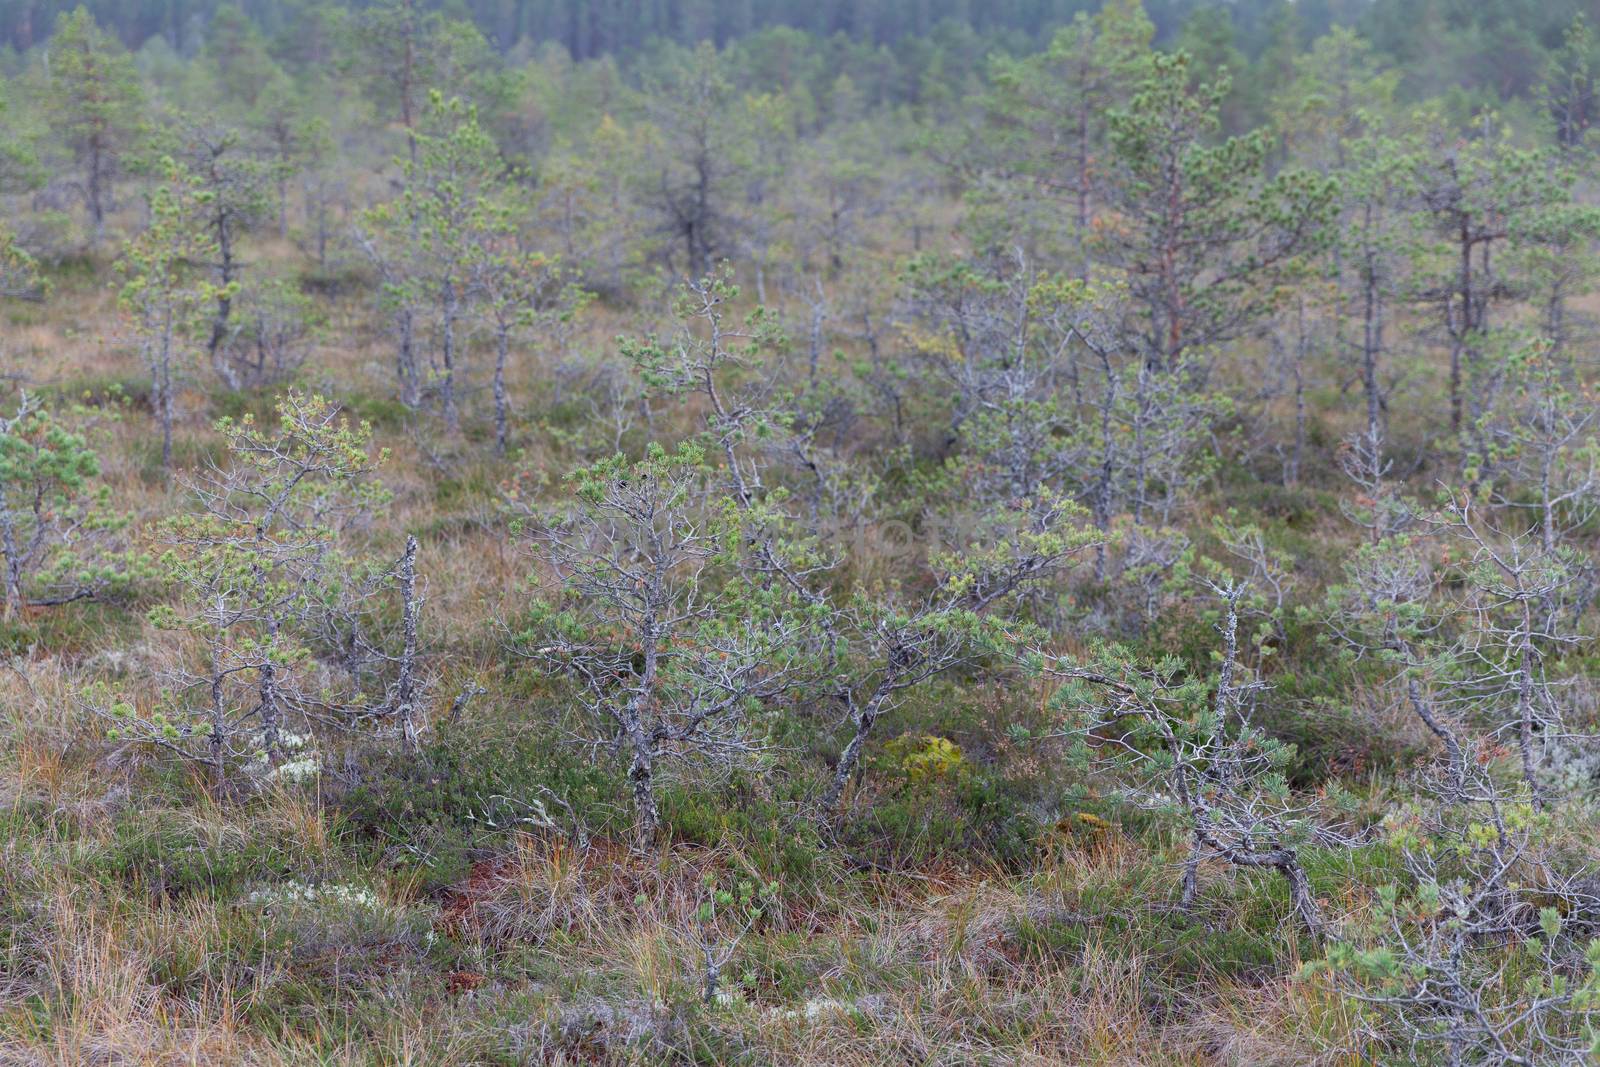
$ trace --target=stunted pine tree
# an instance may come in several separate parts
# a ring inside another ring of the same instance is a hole
[[[207,270],[218,254],[214,238],[206,224],[200,183],[179,163],[164,159],[161,179],[149,195],[150,225],[126,244],[117,267],[124,280],[119,299],[140,357],[151,378],[151,405],[162,433],[161,463],[164,471],[171,468],[176,390],[188,371],[196,351],[195,334],[203,307],[215,299]]]
[[[89,598],[126,586],[141,575],[140,562],[124,543],[129,517],[112,510],[109,487],[99,483],[99,452],[83,431],[53,417],[36,399],[23,392],[13,413],[0,418],[0,555],[4,568],[4,616],[8,621],[23,609],[58,605]]]
[[[575,683],[591,745],[612,745],[626,762],[640,848],[654,846],[660,825],[659,794],[662,780],[696,769],[722,770],[752,763],[766,746],[766,716],[772,704],[795,690],[809,675],[804,632],[814,620],[784,591],[741,580],[735,558],[741,547],[737,515],[707,493],[703,450],[687,443],[672,452],[652,443],[639,461],[617,456],[578,471],[569,479],[574,498],[569,510],[535,517],[535,535],[551,574],[514,637],[514,650]]]
[[[1342,842],[1338,815],[1316,798],[1295,795],[1286,774],[1294,751],[1252,722],[1255,700],[1266,684],[1253,664],[1266,647],[1259,630],[1252,634],[1242,626],[1249,602],[1260,593],[1219,569],[1202,582],[1215,607],[1211,613],[1220,641],[1214,673],[1187,673],[1174,657],[1146,667],[1118,648],[1105,648],[1080,661],[1042,659],[1047,673],[1064,681],[1054,701],[1069,717],[1078,757],[1112,772],[1130,801],[1174,817],[1192,840],[1180,894],[1185,907],[1197,899],[1200,860],[1216,858],[1237,868],[1275,870],[1287,881],[1291,907],[1307,932],[1316,939],[1326,932],[1322,908],[1308,876],[1304,852],[1313,846]]]
[[[1416,231],[1413,215],[1419,190],[1416,175],[1419,146],[1409,140],[1372,133],[1355,141],[1340,141],[1340,221],[1332,253],[1343,287],[1334,309],[1339,316],[1338,340],[1358,353],[1365,406],[1365,436],[1368,447],[1380,446],[1386,435],[1387,392],[1383,374],[1395,335],[1393,320],[1409,283],[1409,271],[1420,235]]]
[[[1545,107],[1557,144],[1569,154],[1594,150],[1594,129],[1600,120],[1600,71],[1597,67],[1595,30],[1583,12],[1579,10],[1563,34],[1561,45],[1550,54],[1536,97]]]
[[[1009,467],[1016,494],[1026,495],[1029,484],[1043,484],[1072,495],[1091,509],[1097,526],[1108,531],[1114,518],[1127,513],[1137,525],[1166,522],[1207,470],[1202,438],[1226,409],[1225,401],[1195,389],[1189,360],[1158,370],[1140,358],[1124,329],[1129,309],[1127,288],[1114,281],[1086,281],[1027,272],[991,274],[964,264],[942,269],[933,261],[919,261],[907,275],[909,295],[919,326],[933,329],[932,337],[918,334],[919,346],[952,384],[957,425],[980,415],[980,424],[957,433],[1004,436],[1010,455],[989,451],[989,461]]]
[[[348,23],[347,70],[355,76],[384,117],[400,122],[405,138],[405,154],[401,157],[403,197],[422,166],[423,123],[441,107],[437,86],[450,86],[453,92],[491,77],[498,61],[473,25],[425,9],[413,0],[385,0],[362,11]],[[417,271],[406,262],[404,245],[377,248],[369,230],[395,226],[397,219],[367,218],[358,232],[358,240],[380,274],[386,308],[394,315],[400,399],[408,408],[420,406],[424,385],[417,352],[420,309],[414,289]],[[420,223],[409,215],[401,220],[400,232],[409,237]],[[452,99],[456,119],[469,108]],[[448,138],[449,129],[433,131]],[[484,136],[479,129],[472,137]]]
[[[825,544],[825,530],[807,520],[781,473],[785,466],[819,476],[814,444],[801,432],[778,370],[786,344],[772,317],[758,308],[742,321],[730,319],[728,305],[740,295],[726,271],[689,284],[678,308],[685,325],[675,336],[628,343],[624,350],[652,388],[672,396],[696,395],[704,401],[704,438],[723,463],[714,471],[737,520],[744,549],[738,560],[748,582],[795,605],[810,623],[789,639],[807,637],[820,669],[817,684],[848,710],[849,733],[821,797],[821,817],[831,822],[879,724],[912,690],[930,679],[1001,654],[1015,644],[1027,624],[1018,619],[1017,600],[1035,590],[1049,588],[1104,539],[1086,524],[1084,511],[1033,474],[1020,491],[994,474],[1005,469],[1000,460],[1024,447],[1003,434],[982,437],[974,451],[956,459],[943,482],[955,507],[928,519],[940,539],[929,546],[914,587],[836,591],[832,579],[838,560]],[[1020,419],[1005,423],[1024,435],[1032,432]]]
[[[1600,903],[1591,869],[1563,845],[1554,814],[1537,810],[1526,791],[1503,780],[1497,745],[1477,734],[1462,734],[1463,749],[1448,752],[1446,767],[1430,767],[1419,777],[1420,794],[1392,809],[1379,829],[1382,846],[1400,859],[1392,879],[1368,894],[1338,922],[1325,958],[1306,967],[1363,1009],[1354,1017],[1361,1040],[1404,1051],[1413,1062],[1458,1065],[1543,1064],[1575,1066],[1592,1062],[1600,1002],[1600,948],[1587,918]]]
[[[640,271],[651,242],[646,230],[655,222],[637,195],[645,150],[634,127],[626,127],[607,114],[587,137],[587,151],[552,151],[537,166],[538,182],[528,194],[534,222],[539,233],[549,235],[549,249],[578,272],[586,287],[614,298],[627,293]],[[608,167],[595,168],[590,159],[607,159]]]
[[[232,312],[245,286],[245,263],[241,246],[243,235],[266,219],[270,208],[269,192],[273,178],[273,165],[247,141],[242,130],[207,117],[181,117],[175,129],[174,157],[181,161],[197,186],[194,204],[201,224],[209,231],[208,243],[216,254],[209,264],[214,307],[209,326],[204,332],[204,350],[219,378],[231,388],[240,388],[240,376],[231,365],[237,328]]]
[[[508,226],[489,224],[477,245],[472,282],[477,295],[477,317],[489,330],[494,350],[494,365],[491,384],[494,407],[495,445],[497,454],[504,455],[507,449],[511,406],[507,375],[516,352],[532,340],[558,340],[590,298],[558,259],[525,248]]]
[[[1427,151],[1416,156],[1419,209],[1431,224],[1433,241],[1420,249],[1415,292],[1417,299],[1435,306],[1448,344],[1450,425],[1452,432],[1470,431],[1491,402],[1499,382],[1494,309],[1507,306],[1518,293],[1513,281],[1504,274],[1500,255],[1521,215],[1547,209],[1567,199],[1569,191],[1541,153],[1517,147],[1489,114],[1482,118],[1483,136],[1468,140],[1445,136],[1442,126],[1435,126]]]
[[[306,362],[323,333],[324,318],[313,301],[288,280],[274,277],[258,279],[242,290],[234,300],[230,315],[230,334],[224,366],[226,370],[225,382],[235,389],[254,389],[285,382]]]
[[[780,369],[786,343],[775,319],[759,307],[741,319],[731,319],[728,305],[740,296],[727,264],[715,273],[686,284],[676,307],[681,326],[670,335],[624,340],[621,351],[652,395],[672,399],[703,399],[701,441],[719,464],[710,472],[742,522],[746,546],[739,563],[754,582],[781,589],[814,611],[824,632],[831,626],[826,583],[837,558],[820,548],[821,529],[796,515],[794,494],[774,468],[797,467],[815,472],[821,470],[807,440],[795,430],[795,417]]]
[[[1444,593],[1447,576],[1446,556],[1427,527],[1415,530],[1424,516],[1420,505],[1404,493],[1404,486],[1392,477],[1392,461],[1385,457],[1381,429],[1351,435],[1340,450],[1337,461],[1355,490],[1341,505],[1346,516],[1361,532],[1361,542],[1343,563],[1340,577],[1328,586],[1321,611],[1302,607],[1302,616],[1316,619],[1322,629],[1320,640],[1330,646],[1341,663],[1367,682],[1366,692],[1382,702],[1375,710],[1398,708],[1442,746],[1447,774],[1457,783],[1465,782],[1470,741],[1458,707],[1449,697],[1458,678],[1449,645],[1456,632],[1455,606]]]
[[[1403,1050],[1412,1062],[1469,1065],[1533,1064],[1572,1067],[1592,1063],[1600,992],[1600,953],[1584,918],[1597,904],[1591,878],[1565,864],[1548,842],[1550,824],[1486,777],[1474,784],[1471,804],[1409,806],[1390,819],[1384,842],[1403,856],[1401,877],[1382,885],[1340,928],[1324,959],[1308,965],[1310,973],[1328,976],[1342,995],[1363,1006],[1355,1018],[1362,1041]]]
[[[386,123],[398,121],[406,137],[406,158],[415,164],[420,146],[418,135],[430,92],[446,86],[459,93],[462,85],[490,74],[497,60],[474,25],[426,8],[415,0],[384,0],[366,7],[349,20],[341,56],[345,70],[355,78]]]
[[[131,58],[115,38],[101,29],[85,8],[81,6],[60,16],[49,45],[49,106],[52,128],[73,155],[78,172],[76,188],[88,212],[95,243],[104,237],[106,215],[114,202],[113,183],[136,130],[142,99],[140,84]]]
[[[1549,750],[1571,742],[1564,729],[1571,683],[1555,667],[1567,651],[1588,641],[1576,622],[1595,585],[1592,564],[1583,553],[1559,540],[1551,547],[1520,518],[1486,507],[1465,491],[1453,494],[1442,511],[1442,522],[1466,555],[1460,575],[1464,581],[1464,626],[1451,653],[1462,675],[1451,696],[1462,712],[1515,752],[1532,803],[1540,807],[1549,800],[1541,772]]]
[[[1139,2],[1112,0],[1092,16],[1080,12],[1069,25],[1057,30],[1045,51],[1020,58],[998,57],[983,102],[980,152],[962,150],[951,162],[962,168],[976,157],[985,171],[974,179],[971,199],[981,217],[967,224],[1003,245],[1029,225],[1053,234],[1069,219],[1071,231],[1065,235],[1075,274],[1088,277],[1091,229],[1101,211],[1107,147],[1107,116],[1132,95],[1155,29]],[[1045,250],[1024,237],[1025,246],[1040,253]]]
[[[344,723],[381,705],[363,695],[352,679],[335,686],[317,666],[317,639],[325,616],[363,569],[345,537],[387,499],[385,489],[371,477],[382,456],[372,453],[370,427],[351,425],[323,398],[292,393],[279,402],[276,424],[261,428],[249,417],[217,424],[228,445],[226,465],[205,467],[185,480],[195,510],[165,519],[156,536],[166,550],[159,563],[176,596],[151,612],[152,621],[161,628],[188,635],[203,651],[174,670],[156,706],[146,708],[110,698],[99,703],[121,739],[152,744],[207,765],[218,783],[243,764],[271,770],[316,723]]]
[[[1030,296],[1037,273],[1026,261],[1008,262],[993,271],[954,257],[921,256],[910,261],[902,275],[902,311],[912,355],[940,384],[939,416],[948,425],[938,445],[942,450],[954,449],[968,432],[970,421],[982,415],[1012,422],[1013,456],[997,458],[1009,468],[1017,496],[1026,494],[1028,483],[1057,481],[1070,458],[1052,442],[1066,415],[1061,405],[1075,369],[1063,347],[1041,331]]]
[[[1469,453],[1469,478],[1488,508],[1509,530],[1536,532],[1540,550],[1550,553],[1572,540],[1600,508],[1600,419],[1590,389],[1580,382],[1577,369],[1550,339],[1535,336],[1505,354],[1502,374],[1504,381],[1493,408],[1483,414],[1477,437],[1488,445],[1487,451]]]
[[[1383,131],[1394,108],[1400,73],[1386,67],[1370,42],[1347,26],[1335,26],[1312,43],[1310,50],[1294,59],[1292,81],[1268,104],[1275,128],[1283,140],[1285,150],[1295,162],[1324,174],[1338,173],[1350,164],[1350,143]]]
[[[435,392],[448,431],[459,431],[462,379],[472,307],[478,295],[476,271],[486,256],[485,243],[506,239],[513,232],[502,202],[504,167],[492,136],[479,124],[475,108],[457,98],[446,99],[436,92],[431,95],[421,129],[414,133],[415,156],[398,161],[403,175],[401,195],[366,212],[359,240],[384,278],[386,302],[396,311],[400,336],[397,360],[402,400],[412,405],[420,401],[424,386],[415,352],[420,340],[431,339],[428,385]]]
[[[1358,510],[1375,537],[1346,564],[1346,580],[1330,591],[1329,628],[1439,742],[1438,755],[1418,776],[1418,794],[1389,813],[1380,829],[1383,846],[1402,859],[1394,878],[1340,921],[1325,960],[1314,965],[1342,994],[1364,1005],[1358,1024],[1365,1039],[1407,1049],[1418,1062],[1579,1064],[1592,1059],[1600,964],[1586,919],[1599,904],[1591,869],[1552,832],[1569,797],[1553,788],[1547,758],[1569,743],[1562,722],[1571,699],[1560,661],[1585,638],[1575,623],[1593,593],[1592,566],[1568,537],[1594,513],[1595,457],[1590,405],[1574,401],[1547,346],[1535,345],[1512,367],[1494,432],[1476,436],[1497,446],[1492,465],[1469,456],[1473,489],[1449,494],[1419,534],[1380,536],[1393,509],[1380,502]]]
[[[1129,309],[1126,289],[1115,282],[1040,275],[1019,264],[995,273],[969,263],[922,256],[905,273],[906,334],[919,358],[944,385],[950,428],[944,443],[956,456],[945,472],[949,492],[967,508],[1013,508],[1046,492],[1086,506],[1099,537],[1094,549],[1096,579],[1116,578],[1108,589],[1119,606],[1125,601],[1148,620],[1160,601],[1157,589],[1187,548],[1187,539],[1168,527],[1212,462],[1205,436],[1227,409],[1224,398],[1198,390],[1187,358],[1171,369],[1153,369],[1124,333]]]
[[[1466,783],[1471,738],[1462,719],[1462,706],[1450,698],[1459,679],[1449,647],[1455,631],[1454,606],[1443,595],[1444,576],[1436,545],[1427,537],[1387,533],[1358,547],[1344,565],[1340,580],[1328,589],[1324,620],[1324,638],[1352,669],[1370,680],[1369,692],[1383,703],[1375,711],[1396,707],[1428,732],[1444,752],[1443,770],[1456,789]]]
[[[268,49],[268,44],[257,25],[236,3],[224,2],[217,7],[206,27],[204,46],[198,59],[214,83],[229,101],[247,107],[254,106],[267,86],[282,74]]]
[[[643,171],[637,176],[639,198],[656,217],[658,232],[676,249],[672,259],[682,276],[696,280],[710,272],[716,262],[734,251],[741,226],[742,184],[752,167],[748,134],[742,123],[738,98],[714,44],[703,42],[692,51],[675,60],[659,81],[646,87],[644,101],[651,128],[647,133]]]
[[[1136,314],[1128,330],[1153,370],[1168,370],[1210,346],[1235,337],[1266,315],[1280,298],[1279,282],[1301,267],[1303,257],[1325,242],[1336,189],[1332,180],[1292,167],[1268,176],[1269,134],[1264,130],[1217,141],[1221,103],[1228,90],[1227,78],[1195,86],[1188,55],[1150,54],[1132,99],[1109,114],[1109,172],[1105,186],[1110,214],[1098,232],[1097,247],[1124,273]]]
[[[328,122],[313,113],[307,92],[287,77],[280,74],[268,83],[257,98],[251,114],[250,124],[270,153],[277,200],[277,222],[280,239],[288,239],[290,234],[289,211],[291,179],[298,173],[317,164],[331,152]]]
[[[882,148],[872,129],[864,125],[800,143],[790,173],[798,178],[786,191],[787,217],[778,219],[780,247],[793,250],[796,274],[814,272],[830,281],[838,281],[850,265],[858,264],[875,236],[873,222],[884,214],[888,201],[886,176],[876,167],[876,157]]]
[[[47,281],[41,276],[36,259],[19,244],[14,234],[0,223],[0,299],[41,299],[48,290]]]
[[[1589,637],[1580,621],[1597,588],[1594,563],[1582,549],[1581,535],[1600,507],[1600,429],[1591,395],[1576,383],[1574,369],[1548,342],[1536,339],[1502,356],[1501,383],[1491,407],[1480,416],[1468,438],[1484,445],[1467,453],[1467,487],[1446,496],[1439,521],[1465,555],[1462,573],[1467,621],[1456,657],[1465,670],[1461,695],[1478,719],[1509,741],[1513,737],[1534,802],[1545,801],[1539,771],[1548,756],[1572,745],[1562,726],[1572,684],[1555,665]]]
[[[834,817],[880,720],[893,711],[917,685],[957,669],[993,663],[1013,655],[1037,629],[1028,623],[1025,605],[1030,594],[1058,591],[1058,583],[1105,540],[1089,525],[1084,509],[1040,486],[1033,497],[958,517],[946,531],[961,533],[927,559],[929,589],[922,593],[898,590],[875,598],[862,589],[843,605],[834,629],[847,634],[856,657],[846,661],[852,668],[838,694],[848,711],[848,737],[821,798],[823,818]]]
[[[1584,202],[1574,189],[1574,195],[1556,197],[1552,201],[1520,213],[1509,228],[1510,273],[1517,279],[1517,289],[1539,313],[1538,333],[1555,361],[1570,365],[1576,347],[1593,339],[1593,326],[1583,314],[1574,314],[1577,299],[1593,291],[1600,276],[1600,207]],[[1575,182],[1581,172],[1564,159],[1554,170],[1563,184]]]
[[[23,110],[6,79],[0,77],[0,118],[4,123],[4,132],[0,132],[0,195],[35,191],[45,185],[47,175],[39,153],[43,139],[42,118],[37,109]]]

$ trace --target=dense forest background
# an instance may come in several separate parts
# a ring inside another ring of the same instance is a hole
[[[1097,6],[1080,0],[1007,0],[981,4],[958,0],[791,3],[786,0],[658,0],[646,3],[590,3],[573,0],[450,0],[425,7],[472,24],[502,54],[557,43],[578,61],[609,55],[628,66],[653,42],[728,42],[777,28],[797,29],[819,40],[841,36],[874,54],[874,61],[914,69],[931,64],[948,73],[971,73],[991,51],[1025,52],[1043,47],[1056,29]],[[1182,42],[1208,61],[1234,57],[1254,66],[1305,48],[1337,25],[1360,32],[1385,60],[1404,67],[1411,100],[1454,86],[1469,91],[1477,102],[1523,94],[1539,81],[1544,57],[1557,48],[1573,18],[1588,8],[1582,1],[1470,0],[1245,0],[1221,4],[1198,0],[1154,0],[1145,6],[1160,46]],[[325,37],[342,17],[366,5],[266,0],[183,0],[99,1],[85,7],[131,51],[162,48],[188,58],[205,47],[220,8],[239,11],[259,29],[269,49],[295,69],[309,43]],[[45,41],[60,14],[79,5],[38,0],[5,0],[0,5],[0,38],[16,53]],[[893,102],[917,103],[917,76],[909,72]],[[1258,87],[1264,94],[1274,87],[1269,78]]]
[[[1600,1052],[1600,149],[1600,34],[1580,0],[972,0],[497,0],[0,2],[0,1063],[31,1064],[1593,1064]]]

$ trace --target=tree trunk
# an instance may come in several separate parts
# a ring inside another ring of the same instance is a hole
[[[1180,893],[1180,907],[1185,911],[1192,909],[1198,897],[1199,877],[1199,866],[1204,845],[1201,835],[1197,829],[1191,836],[1190,851],[1184,862]]]
[[[173,441],[173,409],[171,364],[172,330],[171,311],[165,317],[159,350],[153,371],[153,386],[158,418],[162,431],[162,472],[170,473],[172,465]]]
[[[459,432],[460,426],[456,400],[454,376],[455,360],[455,331],[459,299],[453,284],[447,284],[443,296],[442,349],[443,372],[441,382],[441,398],[443,414],[447,430],[453,434]]]
[[[102,148],[97,137],[92,139],[89,150],[88,171],[86,178],[86,197],[87,205],[93,225],[93,244],[97,246],[102,242],[105,236],[105,224],[103,200]]]
[[[1383,323],[1380,297],[1377,284],[1375,257],[1369,251],[1365,273],[1363,321],[1363,360],[1362,371],[1367,413],[1367,428],[1369,439],[1376,443],[1381,433],[1381,402],[1378,377],[1378,362],[1382,346]]]
[[[1464,216],[1459,227],[1458,236],[1459,242],[1458,295],[1461,305],[1452,341],[1449,384],[1450,422],[1452,433],[1459,433],[1463,423],[1463,391],[1462,380],[1464,353],[1468,338],[1473,329],[1473,278],[1471,262],[1471,239],[1468,219]]]
[[[641,731],[633,740],[633,754],[628,776],[636,809],[636,846],[641,852],[654,850],[660,821],[659,810],[655,796],[653,777],[653,757],[648,739],[644,738]]]
[[[1522,774],[1528,786],[1535,811],[1543,810],[1544,802],[1537,775],[1537,761],[1534,742],[1535,704],[1534,654],[1531,643],[1534,623],[1531,617],[1531,609],[1524,602],[1523,631],[1519,639],[1518,660],[1518,743]]]
[[[226,707],[224,701],[224,679],[215,636],[210,651],[210,732],[208,740],[215,784],[220,787],[226,780],[226,744],[227,724]],[[225,617],[225,600],[219,593],[216,599],[216,613],[219,624]]]
[[[275,765],[281,757],[280,704],[276,665],[273,656],[278,642],[279,626],[277,619],[271,619],[267,626],[267,636],[260,668],[259,689],[259,712],[262,725],[264,745],[269,762]]]
[[[396,358],[397,375],[399,379],[400,397],[402,403],[406,408],[414,410],[420,405],[420,393],[416,365],[414,327],[414,315],[410,307],[403,306],[396,310],[398,342]]]
[[[1089,249],[1090,205],[1090,163],[1092,155],[1088,110],[1087,106],[1080,106],[1078,110],[1077,147],[1076,218],[1077,236],[1081,261],[1078,277],[1085,282],[1089,279],[1092,266],[1092,258]]]
[[[1313,939],[1322,939],[1324,929],[1320,908],[1316,900],[1308,878],[1297,856],[1291,855],[1277,867],[1288,882],[1292,906]]]
[[[637,687],[627,705],[622,724],[632,750],[632,756],[628,776],[632,789],[636,811],[636,847],[641,851],[652,851],[655,846],[660,820],[654,785],[655,741],[648,726],[653,710],[660,651],[655,608],[662,603],[658,587],[650,593],[652,606],[644,615],[638,630],[642,655]]]
[[[419,545],[415,536],[408,536],[401,562],[399,573],[403,612],[402,616],[403,646],[395,692],[394,710],[401,727],[403,749],[410,756],[418,751],[418,733],[415,721],[415,663],[417,658],[419,605],[415,590],[415,562]]]
[[[1304,371],[1307,343],[1305,320],[1305,300],[1300,298],[1297,309],[1297,332],[1293,365],[1294,398],[1295,406],[1295,428],[1293,449],[1285,481],[1288,486],[1297,486],[1305,449],[1308,413],[1305,392]]]
[[[225,215],[219,215],[216,224],[219,254],[219,278],[221,286],[216,299],[216,310],[208,343],[208,356],[216,367],[231,316],[232,302],[231,284],[236,273],[236,264],[233,252],[231,227]],[[228,375],[223,375],[226,382]]]
[[[721,977],[721,967],[711,943],[707,942],[702,944],[704,961],[703,1001],[706,1006],[710,1006],[715,1002]]]
[[[495,406],[496,454],[502,456],[506,454],[508,434],[508,403],[505,378],[509,346],[508,328],[502,325],[497,332],[496,362],[493,379],[493,397]]]
[[[837,812],[845,788],[859,761],[866,742],[880,712],[885,691],[881,687],[859,712],[855,720],[855,732],[841,754],[832,779],[822,798],[822,809],[825,820]]]

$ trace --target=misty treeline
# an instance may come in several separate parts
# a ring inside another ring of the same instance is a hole
[[[693,805],[762,805],[801,839],[852,855],[942,817],[941,847],[1024,867],[1059,835],[1118,822],[1167,859],[1176,913],[1198,917],[1210,883],[1243,880],[1294,924],[1308,980],[1346,1006],[1351,1032],[1432,1063],[1589,1063],[1600,1001],[1600,886],[1593,841],[1599,705],[1592,675],[1600,458],[1593,388],[1600,210],[1595,184],[1597,36],[1575,6],[1427,3],[1059,6],[660,4],[631,19],[607,5],[115,5],[115,12],[24,3],[4,59],[0,294],[21,321],[43,322],[89,292],[115,294],[101,344],[124,371],[115,381],[42,380],[12,342],[2,342],[17,392],[0,424],[0,537],[7,621],[97,604],[135,606],[166,650],[152,679],[85,678],[78,697],[114,744],[192,764],[217,797],[321,773],[333,746],[391,741],[402,761],[428,761],[439,731],[514,707],[608,776],[589,807],[539,782],[539,822],[589,842],[594,819],[644,853],[671,845]],[[429,608],[460,537],[484,532],[517,573],[449,618]],[[138,426],[160,514],[119,509],[97,445],[110,423]],[[735,947],[783,889],[774,881],[741,899]],[[705,1002],[735,950],[705,945]]]
[[[645,4],[597,0],[453,0],[417,6],[473,25],[495,50],[517,56],[554,44],[579,61],[610,55],[630,69],[663,44],[728,43],[751,35],[783,38],[787,30],[802,31],[836,76],[847,62],[859,82],[866,67],[885,70],[892,94],[879,102],[939,103],[953,81],[977,76],[993,51],[1022,54],[1044,48],[1059,27],[1098,6],[1086,0],[1009,0],[980,4],[959,0],[889,0],[801,3],[784,0],[657,0]],[[1180,42],[1206,64],[1227,62],[1238,79],[1249,64],[1254,91],[1265,101],[1290,72],[1285,61],[1337,26],[1351,28],[1370,41],[1385,62],[1402,69],[1410,91],[1420,96],[1461,89],[1479,102],[1524,94],[1540,82],[1543,64],[1583,5],[1579,0],[1537,4],[1464,0],[1298,0],[1244,0],[1220,5],[1203,0],[1154,0],[1145,6],[1159,45],[1169,48]],[[273,56],[297,77],[329,59],[343,31],[367,4],[292,0],[95,0],[82,7],[133,52],[195,56],[242,14],[257,27]],[[47,41],[59,16],[81,6],[64,0],[3,0],[0,4],[0,43],[21,54]]]

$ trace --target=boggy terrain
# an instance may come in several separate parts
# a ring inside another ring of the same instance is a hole
[[[382,3],[22,5],[0,71],[0,1062],[23,1064],[1588,1064],[1600,992],[1595,657],[1600,442],[1593,388],[1600,253],[1594,33],[1579,11],[1439,3],[1025,6],[970,13],[889,2],[849,17],[834,5],[666,5],[624,25],[606,5]]]

